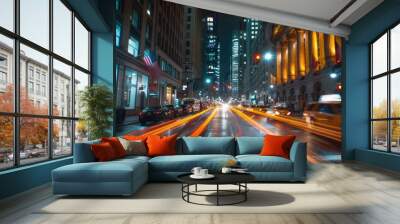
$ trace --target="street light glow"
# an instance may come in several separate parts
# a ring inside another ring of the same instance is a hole
[[[269,61],[273,58],[273,56],[271,52],[266,52],[264,55],[264,60]]]
[[[271,84],[270,87],[272,90],[274,87],[274,85]]]
[[[330,75],[331,80],[332,79],[336,79],[338,75],[336,73],[332,72]]]
[[[209,78],[208,78],[204,81],[208,84],[212,83],[211,82],[211,79]]]

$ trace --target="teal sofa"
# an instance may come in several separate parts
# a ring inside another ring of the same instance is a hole
[[[75,144],[74,163],[66,166],[60,167],[52,171],[52,185],[54,194],[81,195],[132,195],[142,186],[149,181],[154,182],[175,181],[178,175],[190,172],[193,167],[199,166],[208,169],[212,172],[219,172],[224,165],[230,160],[236,160],[240,167],[245,168],[256,177],[256,181],[263,182],[304,182],[306,178],[307,161],[306,143],[296,142],[292,146],[289,159],[272,156],[259,156],[263,143],[263,137],[184,137],[177,140],[177,155],[152,157],[140,156],[129,156],[121,159],[105,162],[96,162],[90,148],[91,144],[97,143],[98,141]]]

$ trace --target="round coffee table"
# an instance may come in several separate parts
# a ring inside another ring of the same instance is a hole
[[[219,206],[228,205],[232,205],[244,202],[247,200],[247,194],[249,190],[246,184],[255,180],[255,178],[253,175],[246,173],[237,173],[221,174],[223,173],[212,174],[216,176],[211,179],[194,179],[190,177],[191,173],[188,174],[185,174],[177,176],[177,180],[182,183],[182,199],[189,203],[201,205],[215,205]],[[205,204],[194,202],[190,200],[190,196],[216,197],[216,204]],[[221,197],[232,197],[235,196],[240,196],[239,200],[229,203],[221,203]],[[198,190],[197,185],[215,185],[217,189],[213,190]],[[238,186],[237,190],[228,190],[220,189],[220,185],[234,185]],[[195,186],[195,190],[193,191],[190,190],[190,186]],[[210,192],[214,192],[216,194],[205,194]]]

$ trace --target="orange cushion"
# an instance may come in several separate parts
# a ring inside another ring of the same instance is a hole
[[[126,151],[123,146],[120,142],[118,138],[116,137],[103,137],[101,140],[101,142],[109,142],[112,147],[115,153],[118,158],[125,157],[126,155]]]
[[[148,136],[146,141],[148,148],[148,156],[155,157],[155,156],[168,155],[175,155],[176,153],[176,143],[177,135],[176,135],[161,137],[157,135],[151,135],[149,136]]]
[[[291,135],[287,136],[266,135],[265,134],[263,147],[260,153],[260,155],[265,156],[278,156],[290,159],[290,149],[296,137]]]
[[[103,162],[104,161],[108,161],[116,159],[117,157],[113,148],[111,144],[107,142],[103,142],[98,144],[93,144],[91,145],[91,149],[97,161]]]

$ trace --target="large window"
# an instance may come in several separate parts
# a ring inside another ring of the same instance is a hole
[[[78,122],[80,113],[79,102],[79,92],[90,84],[90,32],[70,8],[63,0],[1,0],[0,7],[0,165],[1,170],[72,155],[73,143],[78,140],[84,140],[88,137],[85,124]],[[14,21],[20,22],[14,25]]]
[[[400,25],[398,25],[391,29],[390,29],[376,40],[370,45],[371,57],[371,142],[372,149],[389,152],[400,153],[400,93],[399,89],[400,83]]]

